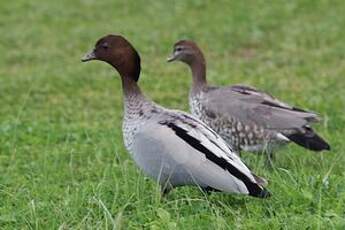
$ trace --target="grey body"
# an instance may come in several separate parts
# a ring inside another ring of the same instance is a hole
[[[197,92],[191,90],[189,100],[191,113],[207,124],[228,142],[237,151],[243,150],[253,152],[270,152],[275,148],[288,143],[290,140],[285,136],[298,132],[303,132],[303,127],[310,123],[318,120],[317,115],[313,113],[297,110],[265,93],[246,86],[237,85],[229,87],[207,87]]]

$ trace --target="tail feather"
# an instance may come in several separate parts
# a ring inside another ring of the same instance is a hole
[[[287,138],[297,144],[308,149],[315,151],[330,150],[330,145],[321,137],[316,133],[315,133],[313,129],[309,127],[304,127],[305,132],[301,132],[288,135],[286,135]]]
[[[254,197],[261,198],[267,198],[271,196],[271,194],[264,186],[268,185],[266,179],[259,177],[253,174],[252,174],[254,178],[255,182],[252,181],[250,182],[245,183],[247,188],[249,192],[249,195]]]
[[[268,198],[272,196],[272,194],[265,188],[263,188],[262,193],[261,191],[260,196],[257,197],[261,198]]]
[[[263,187],[259,186],[258,187],[255,192],[250,190],[249,191],[249,195],[254,197],[261,198],[267,198],[271,197],[272,193],[271,195],[271,192],[267,189]]]
[[[253,176],[256,182],[255,189],[251,190],[253,191],[250,190],[250,195],[259,198],[269,198],[271,195],[271,193],[264,187],[268,185],[268,184],[267,180],[265,178],[257,176],[256,175],[252,173]]]

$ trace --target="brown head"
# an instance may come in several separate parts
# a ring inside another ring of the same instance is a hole
[[[187,40],[181,40],[174,44],[173,54],[172,52],[171,56],[166,61],[170,62],[178,60],[187,64],[191,68],[192,74],[193,83],[193,87],[194,93],[202,89],[207,85],[206,76],[206,62],[202,53],[198,46],[193,41]]]
[[[202,52],[196,44],[196,43],[190,40],[180,40],[174,44],[173,52],[169,58],[168,57],[167,61],[170,62],[178,60],[183,62],[189,65],[195,64],[195,62],[205,62]]]
[[[141,70],[140,63],[140,58],[137,52],[129,42],[123,37],[119,35],[106,35],[97,41],[93,50],[82,57],[81,61],[85,62],[93,60],[97,60],[106,62],[113,66],[119,73],[123,77],[131,78],[136,81],[139,79],[140,71]]]

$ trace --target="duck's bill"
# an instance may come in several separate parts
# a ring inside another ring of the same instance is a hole
[[[96,58],[96,56],[94,50],[93,50],[89,52],[84,55],[81,59],[82,62],[86,62],[91,60],[95,60]]]
[[[176,60],[176,56],[174,54],[170,55],[167,59],[167,62],[171,62]]]

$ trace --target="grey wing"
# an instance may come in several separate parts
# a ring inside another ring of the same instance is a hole
[[[288,105],[288,104],[281,102],[269,94],[263,92],[247,86],[236,85],[229,87],[223,87],[207,91],[203,102],[204,106],[212,112],[219,115],[233,117],[245,123],[251,122],[269,129],[276,130],[280,130],[299,129],[311,122],[315,122],[319,120],[318,116],[314,113],[302,110]]]
[[[309,111],[295,107],[288,104],[279,100],[268,93],[257,89],[253,87],[244,85],[233,85],[230,87],[228,87],[232,90],[239,93],[247,95],[255,95],[265,101],[266,104],[271,104],[272,106],[279,107],[287,109],[311,114],[316,114],[313,112]]]

